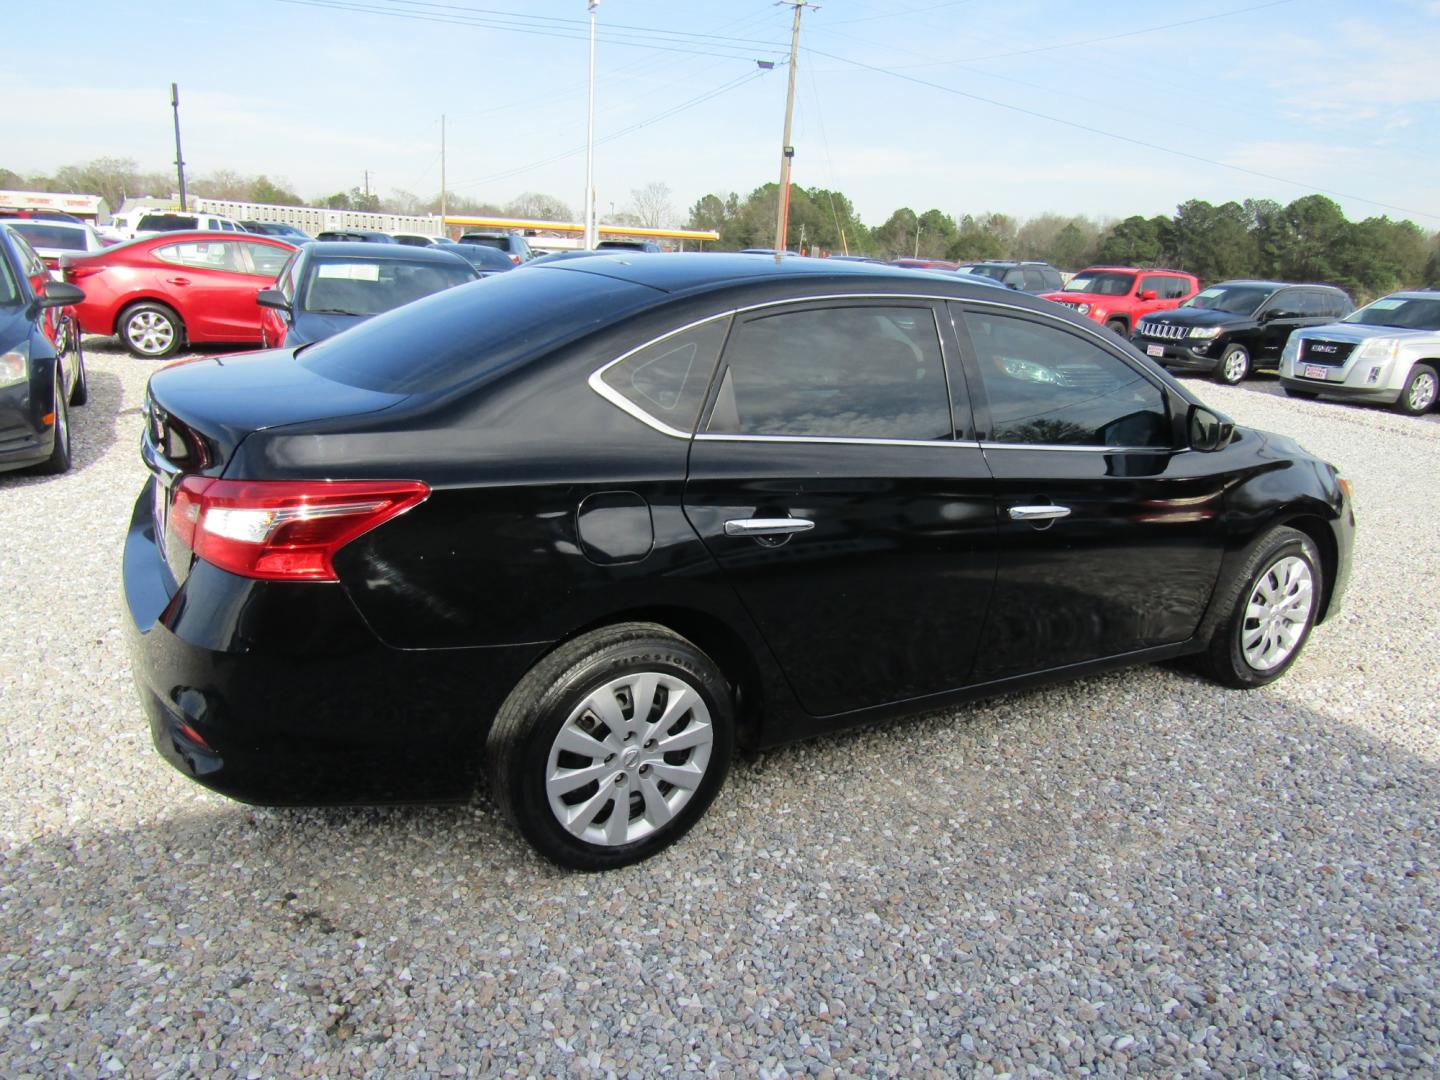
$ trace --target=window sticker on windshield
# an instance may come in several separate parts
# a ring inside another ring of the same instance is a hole
[[[1373,302],[1370,306],[1370,309],[1384,311],[1389,310],[1393,310],[1402,306],[1406,301],[1399,299],[1385,299]]]
[[[1198,293],[1196,298],[1212,298],[1223,295],[1222,290],[1215,288],[1209,288]]]
[[[380,268],[378,264],[367,264],[351,262],[322,264],[317,267],[317,277],[323,279],[339,279],[374,282],[378,282],[380,275]]]

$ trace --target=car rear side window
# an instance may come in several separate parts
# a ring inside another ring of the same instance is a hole
[[[1169,447],[1172,438],[1164,393],[1129,364],[1068,329],[1010,316],[972,311],[965,315],[990,412],[991,440],[1000,443],[1066,446]]]
[[[718,357],[730,324],[729,318],[717,318],[679,332],[645,346],[603,369],[600,377],[605,386],[645,414],[673,429],[689,433],[693,432]]]
[[[863,306],[818,308],[751,316],[736,324],[726,348],[726,367],[706,431],[727,434],[934,440],[953,437],[942,354],[933,311],[929,306]]]
[[[136,227],[137,231],[153,231],[158,232],[195,230],[198,224],[196,216],[170,215],[147,215],[141,218]]]
[[[166,245],[156,248],[153,253],[157,259],[179,265],[200,269],[235,272],[247,272],[237,244],[230,241],[201,241]]]

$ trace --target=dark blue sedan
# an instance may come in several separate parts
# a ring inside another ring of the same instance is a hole
[[[262,308],[262,338],[267,346],[293,347],[324,339],[379,314],[482,276],[469,262],[443,247],[425,248],[357,242],[313,242],[298,250],[279,274],[273,287],[259,291],[257,301]]]
[[[64,473],[71,467],[71,447],[68,408],[86,402],[87,390],[79,328],[69,307],[84,300],[84,293],[75,286],[53,280],[43,263],[23,237],[0,223],[0,471],[36,466],[45,473]]]

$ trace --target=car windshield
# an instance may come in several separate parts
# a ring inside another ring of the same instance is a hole
[[[969,273],[990,278],[997,281],[1003,281],[1010,267],[1002,265],[992,265],[978,264],[967,268],[961,268]]]
[[[343,257],[321,257],[312,262],[303,285],[300,309],[309,313],[361,316],[375,315],[475,279],[474,271],[460,264],[449,265],[401,260],[371,260]]]
[[[1376,326],[1384,326],[1416,330],[1440,330],[1440,298],[1420,298],[1388,297],[1376,301],[1344,318],[1342,322]]]
[[[13,230],[26,238],[33,247],[79,251],[87,250],[86,236],[83,228],[41,223],[33,221],[17,221],[10,226]]]
[[[137,226],[137,230],[158,232],[195,230],[199,224],[196,216],[176,215],[148,215],[141,218]]]
[[[1128,295],[1134,286],[1135,275],[1130,273],[1107,271],[1092,271],[1079,273],[1065,286],[1063,291],[1099,295],[1118,296]]]
[[[1225,285],[1207,288],[1181,305],[1181,307],[1215,311],[1245,316],[1252,315],[1275,290],[1267,286],[1241,285]]]

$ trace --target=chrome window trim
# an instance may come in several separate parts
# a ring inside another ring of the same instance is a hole
[[[1173,454],[1189,452],[1189,448],[1113,446],[1050,444],[1005,443],[987,441],[978,444],[982,450],[1042,451],[1049,452],[1059,451],[1108,454],[1137,453]]]
[[[788,435],[757,435],[714,433],[699,433],[694,436],[696,441],[719,442],[749,442],[779,444],[820,444],[930,447],[979,449],[982,445],[978,442],[948,439],[922,440],[874,437],[855,437]]]

